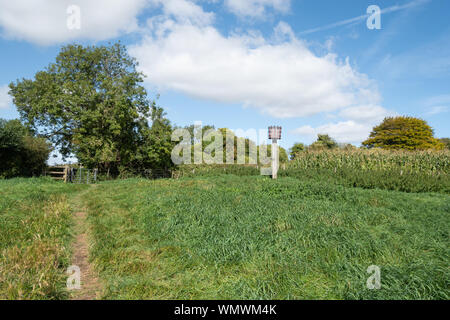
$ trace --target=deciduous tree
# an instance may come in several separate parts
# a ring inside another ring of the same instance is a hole
[[[305,145],[302,143],[296,143],[291,147],[290,152],[290,159],[292,160],[296,158],[299,154],[305,150]]]
[[[385,118],[383,122],[378,126],[374,127],[368,139],[362,143],[366,147],[371,148],[376,147],[386,149],[424,150],[429,149],[443,149],[444,145],[437,139],[433,137],[433,129],[424,120],[412,117],[391,117]]]
[[[44,70],[37,73],[33,80],[23,79],[10,84],[11,93],[23,121],[37,132],[49,138],[65,157],[74,154],[83,165],[117,172],[119,168],[129,166],[138,162],[159,164],[160,160],[141,159],[144,156],[160,158],[155,154],[162,150],[156,146],[160,141],[157,135],[161,132],[161,127],[148,126],[148,118],[160,111],[148,101],[146,91],[142,84],[144,75],[137,71],[137,61],[129,56],[125,47],[118,43],[110,46],[91,46],[69,45],[62,48],[55,61]],[[162,152],[164,155],[166,146],[163,142]],[[144,145],[145,151],[138,149]]]
[[[309,148],[314,150],[327,149],[333,149],[338,148],[338,143],[327,134],[318,134],[318,138],[317,141],[312,144],[311,144]]]

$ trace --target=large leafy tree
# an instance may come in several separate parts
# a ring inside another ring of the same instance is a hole
[[[141,125],[141,132],[138,143],[138,148],[132,163],[133,164],[132,168],[137,170],[158,168],[161,169],[166,169],[172,167],[173,163],[171,159],[171,153],[175,143],[171,139],[172,127],[169,121],[165,116],[164,110],[153,102],[151,106],[151,114],[150,118],[151,124],[148,126],[146,122]]]
[[[387,149],[423,150],[430,149],[443,149],[444,145],[433,136],[433,129],[424,120],[412,117],[390,117],[385,119],[379,126],[374,127],[368,139],[362,143],[366,147],[371,148],[375,147]]]
[[[302,143],[296,143],[291,147],[290,152],[290,159],[293,160],[297,157],[299,156],[299,154],[305,150],[305,145]]]
[[[108,170],[116,170],[120,167],[132,163],[142,140],[150,131],[147,120],[152,112],[160,112],[154,105],[152,109],[147,97],[146,91],[142,85],[144,75],[136,70],[137,62],[129,56],[124,46],[118,43],[110,46],[91,46],[69,45],[62,48],[55,61],[44,70],[37,73],[33,80],[23,79],[10,84],[11,94],[23,121],[36,132],[50,139],[65,157],[73,154],[86,166],[95,166]]]
[[[339,146],[337,142],[327,134],[318,134],[318,139],[312,144],[311,144],[309,148],[313,150],[331,149],[335,149]]]
[[[9,178],[19,176],[27,176],[40,175],[46,166],[46,161],[51,151],[51,146],[44,138],[36,137],[18,120],[7,120],[0,119],[0,177]]]

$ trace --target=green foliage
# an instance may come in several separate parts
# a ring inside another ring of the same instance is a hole
[[[330,184],[328,175],[317,181],[307,179],[281,178],[275,181],[265,177],[222,175],[153,181],[141,179],[111,181],[92,187],[59,183],[46,179],[16,179],[0,181],[0,299],[67,299],[69,295],[65,288],[66,270],[71,260],[70,244],[73,225],[69,198],[76,198],[87,207],[91,243],[89,255],[104,287],[102,299],[112,299],[437,299],[448,300],[447,261],[450,207],[447,194],[412,194],[381,190],[366,190]],[[382,290],[366,290],[367,267],[373,264],[380,266],[382,271]]]
[[[440,142],[446,146],[444,147],[448,150],[450,150],[450,138],[443,138],[439,139]]]
[[[351,187],[374,188],[412,192],[437,192],[450,193],[450,155],[448,151],[433,152],[429,151],[419,152],[386,151],[377,149],[369,150],[359,149],[355,150],[340,150],[315,152],[309,151],[301,153],[299,157],[289,163],[286,168],[279,173],[280,176],[288,176],[303,179],[313,179],[317,181],[327,181]]]
[[[222,148],[223,154],[222,162],[229,164],[236,164],[240,161],[244,161],[247,164],[257,163],[257,159],[251,156],[257,156],[259,149],[255,142],[247,138],[237,137],[233,131],[227,128],[222,128],[216,129],[212,126],[202,126],[202,145],[200,149],[205,153],[213,157],[217,156],[215,150],[211,151],[208,147],[212,148],[215,143],[215,138],[213,134],[211,140],[207,141],[204,136],[208,133],[219,133],[222,137],[222,141],[218,141],[217,147]],[[195,129],[192,124],[191,126],[185,127],[189,132],[191,136],[191,160],[194,164],[194,154],[196,147],[199,147],[200,141],[197,139]],[[241,147],[244,152],[244,158],[239,160],[238,153]],[[231,145],[231,149],[227,149],[227,145]],[[227,157],[232,160],[227,162]],[[198,136],[201,133],[197,133]],[[255,154],[252,154],[253,150]]]
[[[288,161],[288,154],[286,150],[282,147],[278,145],[279,155],[279,163],[287,163]],[[273,145],[269,144],[267,146],[267,157],[271,158],[272,156],[272,146]],[[261,149],[261,146],[258,146],[258,156]],[[262,158],[258,157],[259,160]]]
[[[45,71],[38,72],[33,80],[24,79],[10,84],[11,94],[23,120],[35,130],[47,136],[60,150],[63,156],[75,155],[83,165],[116,172],[121,168],[129,166],[134,162],[159,165],[166,160],[166,134],[168,123],[149,128],[147,117],[162,117],[162,111],[154,105],[150,105],[147,99],[146,91],[142,85],[144,75],[136,70],[137,64],[136,60],[128,55],[125,46],[118,44],[108,46],[93,46],[69,45],[62,48],[54,63],[50,64]],[[150,136],[164,131],[163,137]],[[143,145],[144,150],[137,150]]]
[[[352,150],[354,151],[358,149],[357,147],[351,144],[347,143],[339,143],[338,145],[341,150],[352,151]]]
[[[444,148],[443,144],[433,137],[433,129],[424,120],[411,117],[391,117],[383,119],[385,120],[379,125],[373,128],[369,138],[361,144],[369,148],[374,148],[392,149],[396,150],[400,149],[411,150],[420,150],[435,149],[440,150]]]
[[[187,129],[191,137],[191,145],[194,145],[200,141],[198,141],[196,140],[196,136],[198,128],[195,127],[195,125],[190,125],[183,128]],[[215,127],[211,125],[203,125],[201,128],[201,136],[203,140],[204,135],[210,130],[215,130]],[[203,142],[203,147],[205,147],[206,146],[206,142]]]
[[[20,179],[0,180],[0,299],[51,300],[68,298],[68,293],[66,289],[67,269],[71,262],[70,242],[72,238],[71,234],[72,216],[68,201],[70,196],[86,187],[82,185],[73,185],[55,182],[46,178],[32,178],[30,179]]]
[[[0,118],[0,177],[7,178],[22,176],[33,176],[41,174],[46,166],[46,162],[51,151],[51,147],[44,138],[35,137],[19,120],[13,120],[7,121]]]
[[[290,159],[292,160],[296,158],[301,152],[305,151],[306,148],[304,144],[302,143],[295,143],[291,149],[290,150]]]
[[[450,226],[448,196],[437,194],[409,194],[391,191],[348,188],[323,182],[313,182],[290,178],[284,178],[273,181],[264,177],[239,177],[225,176],[186,178],[178,180],[131,180],[102,183],[94,191],[85,194],[93,240],[91,256],[105,286],[104,299],[363,299],[449,299],[447,250]],[[382,290],[368,290],[366,286],[368,265],[380,265],[382,274]]]
[[[222,133],[223,137],[224,162],[225,164],[227,157],[227,150],[226,148],[227,144],[227,140],[230,145],[233,145],[232,156],[234,163],[238,163],[239,159],[238,158],[238,152],[239,146],[244,146],[245,150],[244,152],[245,160],[245,164],[253,163],[257,163],[258,158],[255,159],[254,156],[258,156],[259,148],[254,141],[247,138],[237,137],[233,131],[227,128],[221,128],[217,129]]]
[[[432,176],[422,173],[412,174],[414,173],[404,173],[394,170],[374,170],[369,172],[357,171],[350,167],[344,166],[335,171],[328,169],[315,168],[309,169],[300,168],[296,169],[282,170],[278,173],[280,177],[293,177],[307,181],[322,181],[348,187],[357,187],[367,189],[373,189],[394,190],[398,191],[419,193],[424,192],[437,192],[450,194],[450,178],[449,174]]]
[[[151,126],[144,125],[143,123],[136,153],[132,156],[131,166],[128,166],[128,171],[132,171],[141,172],[146,169],[151,169],[162,168],[167,169],[172,167],[173,163],[171,159],[171,153],[175,143],[171,141],[172,128],[168,119],[166,119],[162,108],[153,103],[151,107]],[[121,170],[121,172],[126,171],[126,167]]]
[[[318,137],[317,141],[310,145],[308,149],[314,150],[333,149],[338,148],[338,143],[327,134],[319,134]]]
[[[350,187],[359,187],[369,189],[377,189],[394,190],[406,192],[437,192],[450,194],[450,153],[446,151],[433,152],[429,151],[420,152],[388,151],[377,149],[370,150],[358,149],[336,149],[328,151],[315,151],[307,150],[300,153],[298,157],[286,164],[285,169],[281,168],[279,172],[279,177],[293,177],[304,180],[313,181],[322,181]],[[254,165],[185,165],[177,167],[173,177],[215,176],[225,174],[231,174],[239,176],[261,175],[258,167]]]
[[[184,165],[178,166],[174,172],[174,178],[186,177],[207,176],[216,176],[226,174],[231,174],[237,176],[243,176],[260,175],[260,169],[255,165],[232,165],[225,164],[221,165]]]

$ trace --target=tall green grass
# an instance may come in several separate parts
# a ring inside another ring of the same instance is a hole
[[[234,164],[228,165],[229,164],[215,165],[182,165],[178,167],[174,170],[173,177],[176,178],[186,177],[207,176],[215,176],[225,174],[230,174],[238,176],[243,176],[260,175],[260,169],[255,165],[238,165]]]
[[[25,179],[0,180],[0,299],[63,299],[67,297],[65,271],[70,262],[71,218],[71,213],[68,203],[68,198],[74,193],[84,188],[86,186],[76,186],[59,183],[44,178],[38,179]]]
[[[409,192],[437,192],[450,194],[450,151],[428,151],[416,152],[373,150],[357,149],[359,150],[306,151],[299,154],[295,160],[281,166],[278,176],[285,177],[293,177],[303,180],[319,181],[351,187],[359,187],[367,189],[379,189]],[[177,168],[173,175],[176,178],[182,177],[213,176],[225,174],[231,174],[239,176],[245,176],[260,175],[259,167],[250,165],[185,165]]]
[[[298,154],[294,161],[291,161],[288,166],[289,169],[327,169],[338,170],[342,167],[351,168],[358,171],[368,172],[375,171],[389,171],[396,170],[405,173],[435,175],[450,174],[450,151],[397,151],[377,149],[356,149],[354,150],[309,151],[302,152]]]
[[[450,151],[434,152],[417,152],[370,150],[359,149],[348,151],[306,151],[299,154],[295,160],[290,162],[285,169],[280,171],[280,176],[286,176],[338,184],[350,187],[358,187],[370,189],[377,189],[394,190],[408,192],[438,192],[450,194]]]
[[[91,255],[105,285],[105,298],[132,299],[449,299],[449,222],[450,204],[448,195],[430,193],[416,194],[379,190],[366,190],[284,177],[276,182],[262,176],[223,176],[151,181],[137,179],[104,183],[98,186],[95,193],[86,194],[94,240]],[[381,267],[381,290],[366,289],[367,269],[371,264]]]

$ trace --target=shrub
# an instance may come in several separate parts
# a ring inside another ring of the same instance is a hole
[[[19,176],[33,176],[40,175],[46,166],[46,161],[51,151],[51,147],[45,139],[33,136],[29,130],[17,120],[13,120],[7,121],[0,118],[0,177],[9,178]]]

